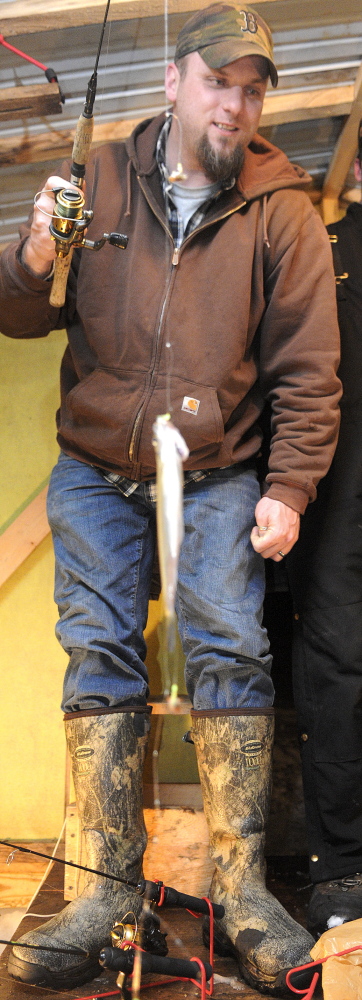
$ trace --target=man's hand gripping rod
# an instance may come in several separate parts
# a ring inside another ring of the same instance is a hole
[[[77,123],[72,153],[71,182],[79,188],[79,192],[67,187],[55,190],[55,207],[50,229],[51,235],[55,241],[56,254],[54,275],[50,299],[50,305],[60,307],[65,303],[66,287],[74,247],[82,247],[98,250],[108,241],[112,245],[125,249],[128,242],[128,237],[118,233],[104,234],[98,241],[92,241],[85,239],[83,234],[93,217],[93,211],[84,209],[85,201],[82,190],[87,162],[93,137],[93,109],[97,87],[97,70],[110,3],[111,0],[107,0],[106,9],[93,73],[89,81],[84,108]]]

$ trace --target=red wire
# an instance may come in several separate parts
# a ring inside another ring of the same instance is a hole
[[[162,881],[162,880],[157,879],[152,880],[157,884],[160,890],[160,898],[157,904],[158,907],[161,907],[163,905],[165,896],[165,887],[163,882]]]
[[[299,994],[303,994],[303,1000],[312,1000],[314,993],[315,988],[319,979],[319,973],[315,972],[312,978],[312,980],[307,992],[305,992],[305,988],[301,990],[296,988],[291,985],[288,980],[287,984],[292,991]],[[286,979],[287,982],[287,976]]]
[[[208,897],[202,897],[207,903],[209,910],[210,923],[209,936],[209,963],[213,970],[214,948],[214,916],[212,904]],[[212,996],[214,983],[212,974],[209,981],[210,985],[209,991],[205,989],[207,996]],[[186,910],[197,919],[198,919],[203,915],[188,909]]]
[[[194,984],[201,990],[201,1000],[205,1000],[206,995],[211,995],[207,994],[206,987],[206,974],[204,965],[202,961],[197,957],[192,957],[189,961],[195,961],[199,966],[201,974],[201,984],[197,981],[193,979],[189,980]]]
[[[315,972],[313,976],[312,981],[308,990],[297,988],[291,984],[290,977],[293,973],[320,965],[325,963],[328,959],[342,956],[358,950],[362,950],[362,945],[357,945],[336,953],[329,955],[310,963],[289,970],[286,976],[286,983],[290,990],[299,995],[304,994],[303,1000],[311,1000],[316,985],[319,978],[319,973]]]
[[[201,959],[194,957],[189,961],[194,961],[199,965],[201,973],[201,983],[195,980],[182,977],[178,977],[170,979],[166,979],[156,982],[141,984],[141,989],[148,988],[175,982],[191,982],[201,990],[201,996],[200,1000],[205,1000],[206,996],[212,996],[213,992],[213,974],[210,978],[210,990],[206,989],[206,974],[204,965]],[[206,897],[202,897],[208,904],[210,916],[210,964],[213,969],[213,943],[214,935],[213,931],[214,917],[211,901]],[[107,993],[93,994],[81,1000],[100,1000],[104,997],[119,995],[119,991]],[[130,944],[124,941],[121,945],[122,951],[130,946],[135,950],[145,951],[134,943]],[[194,917],[199,918],[201,915],[188,910]],[[2,36],[0,34],[0,41]]]
[[[5,40],[2,34],[0,34],[0,44],[7,48],[11,51],[45,71],[46,71],[47,67],[43,64],[7,42]]]

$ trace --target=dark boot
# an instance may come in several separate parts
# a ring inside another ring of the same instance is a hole
[[[142,872],[142,860],[147,841],[142,808],[142,775],[150,725],[149,713],[146,709],[123,710],[106,713],[102,710],[77,713],[66,716],[65,723],[67,741],[71,757],[76,797],[85,849],[84,865],[137,884]],[[10,975],[28,984],[50,987],[57,990],[74,988],[100,975],[99,952],[105,944],[110,943],[109,936],[114,922],[131,912],[139,922],[143,901],[131,887],[99,876],[89,875],[83,892],[56,916],[21,938],[21,942],[41,946],[39,951],[14,946],[8,965]],[[84,955],[70,954],[76,948],[84,950]],[[63,949],[66,953],[50,951],[47,947]]]
[[[308,928],[316,940],[324,932],[334,927],[349,921],[353,921],[362,917],[362,872],[356,874],[337,879],[319,883],[314,886],[308,908],[307,920]]]
[[[235,956],[244,980],[262,993],[292,996],[285,983],[286,972],[291,968],[311,962],[310,950],[315,943],[308,932],[292,919],[279,902],[266,889],[264,852],[265,832],[271,789],[271,761],[274,727],[273,714],[256,710],[227,710],[204,712],[192,712],[192,736],[196,749],[205,813],[210,835],[210,852],[216,866],[210,890],[211,901],[224,905],[225,917],[215,923],[215,949],[219,954]],[[293,977],[293,985],[302,989],[304,976],[298,980]]]

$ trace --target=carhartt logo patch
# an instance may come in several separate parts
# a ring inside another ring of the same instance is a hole
[[[245,763],[247,768],[256,768],[261,765],[262,749],[263,749],[261,741],[256,741],[251,740],[246,743],[241,747],[241,751],[245,757]]]
[[[188,412],[192,413],[193,415],[197,415],[200,405],[200,401],[192,397],[185,396],[183,400],[182,406],[182,410]]]

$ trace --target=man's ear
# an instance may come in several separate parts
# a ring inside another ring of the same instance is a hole
[[[356,181],[361,182],[362,178],[361,164],[358,158],[356,158],[354,164],[354,173]]]
[[[169,101],[174,104],[176,100],[180,77],[176,64],[172,62],[167,65],[165,73],[165,90],[166,96]]]

